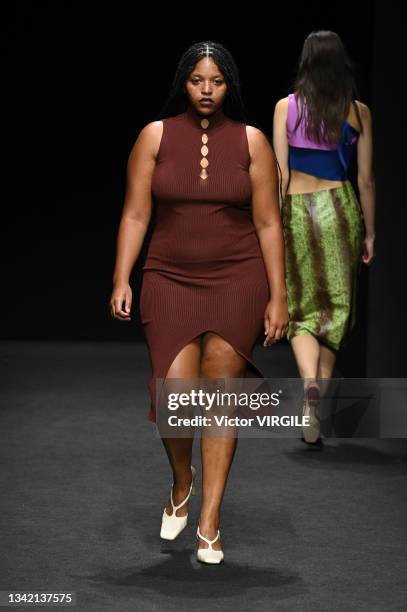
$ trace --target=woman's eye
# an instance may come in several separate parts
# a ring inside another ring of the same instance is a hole
[[[197,85],[198,84],[202,81],[201,80],[197,78],[195,78],[191,80],[192,83]],[[223,83],[223,81],[221,80],[215,80],[214,83],[216,85],[222,85]]]

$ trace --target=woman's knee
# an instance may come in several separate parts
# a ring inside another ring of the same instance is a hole
[[[219,375],[239,376],[244,373],[246,365],[246,361],[233,347],[229,342],[214,332],[206,332],[203,337],[202,342],[201,373],[202,377],[206,374],[214,376]]]

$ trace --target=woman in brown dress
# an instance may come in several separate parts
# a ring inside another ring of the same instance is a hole
[[[147,124],[138,136],[129,158],[127,190],[118,236],[111,309],[112,316],[129,321],[132,298],[129,276],[140,252],[154,207],[156,219],[144,266],[140,305],[141,320],[147,341],[152,367],[150,384],[151,404],[147,419],[157,421],[156,379],[239,378],[246,376],[263,377],[262,373],[252,361],[251,352],[264,325],[265,347],[284,337],[288,321],[284,269],[284,241],[279,209],[279,184],[276,160],[271,145],[262,131],[246,123],[239,85],[237,68],[231,55],[222,45],[208,41],[191,45],[179,62],[168,102],[159,119]],[[219,563],[223,558],[219,530],[221,503],[238,438],[205,436],[202,431],[201,444],[202,470],[202,502],[198,531],[198,560],[208,563]],[[174,539],[186,525],[188,513],[187,503],[192,490],[196,470],[191,464],[193,436],[186,438],[162,437],[173,473],[172,493],[162,516],[161,538]]]

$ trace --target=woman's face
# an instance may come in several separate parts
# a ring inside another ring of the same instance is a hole
[[[215,112],[221,107],[227,92],[227,86],[224,78],[218,67],[211,58],[202,58],[195,66],[185,84],[185,87],[190,103],[197,112],[203,115],[209,115]]]

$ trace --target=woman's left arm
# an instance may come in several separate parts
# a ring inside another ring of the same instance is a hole
[[[264,317],[265,335],[264,346],[268,346],[282,338],[286,333],[288,322],[287,295],[285,281],[285,251],[282,222],[280,214],[277,166],[271,145],[262,131],[252,126],[246,126],[251,161],[249,170],[252,186],[252,214],[264,261],[267,274],[271,298],[267,305]]]

